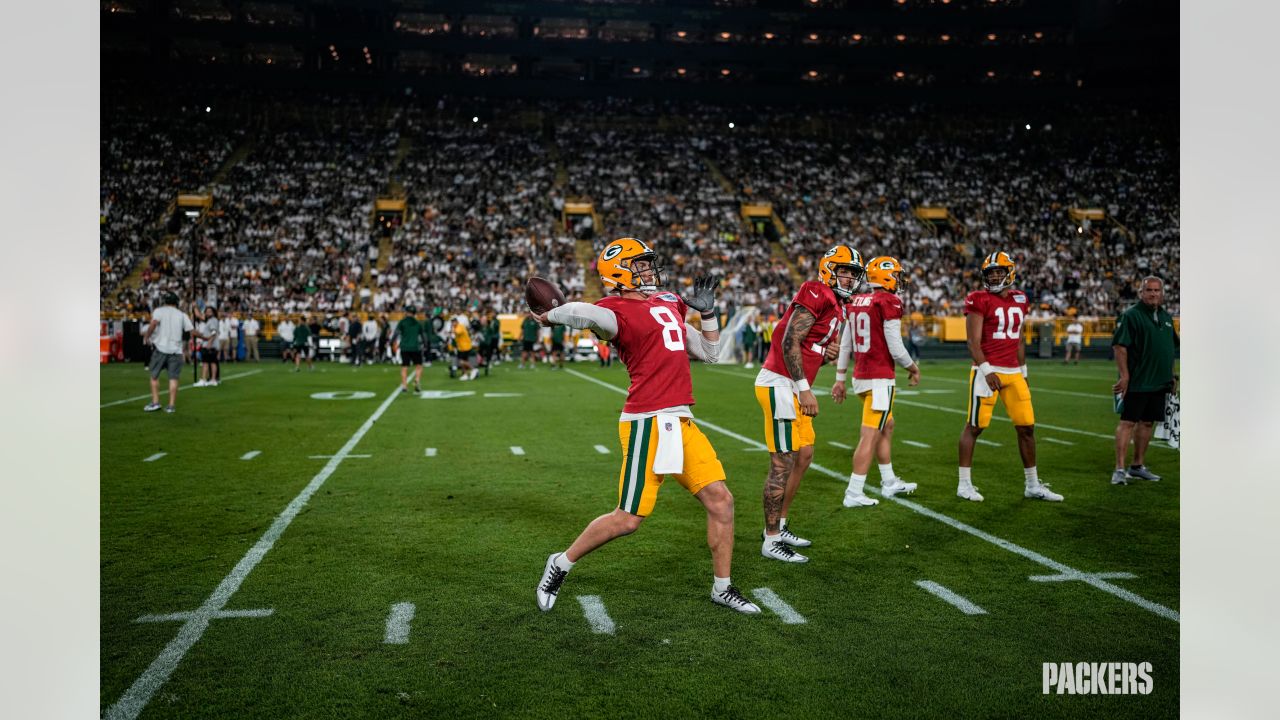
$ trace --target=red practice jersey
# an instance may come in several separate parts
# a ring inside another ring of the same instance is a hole
[[[1011,288],[1000,294],[992,293],[984,289],[972,292],[965,298],[964,314],[979,314],[983,319],[982,335],[980,347],[986,359],[992,366],[1014,368],[1019,366],[1017,351],[1022,338],[1023,321],[1028,313],[1029,306],[1026,294],[1019,289]]]
[[[892,320],[899,320],[903,314],[902,300],[895,294],[884,290],[856,295],[850,301],[848,311],[855,357],[853,377],[857,379],[891,379],[896,377],[896,365],[888,348],[884,330],[884,322]]]
[[[619,349],[619,358],[626,366],[631,382],[623,411],[627,413],[644,413],[677,406],[694,404],[685,325],[686,305],[675,293],[659,292],[645,299],[627,299],[617,296],[607,296],[595,304],[610,310],[617,316],[618,332],[611,342]]]
[[[763,367],[782,376],[790,377],[784,361],[784,343],[787,327],[797,305],[805,307],[817,319],[802,342],[801,355],[805,379],[812,384],[823,361],[823,350],[833,338],[838,339],[841,325],[846,315],[845,305],[839,301],[831,287],[817,281],[808,281],[803,284],[774,329],[772,343]]]

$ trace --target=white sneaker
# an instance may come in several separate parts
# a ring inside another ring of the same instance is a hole
[[[794,551],[786,542],[781,539],[771,540],[766,536],[762,546],[762,556],[790,563],[805,563],[809,561],[807,557]]]
[[[971,483],[963,483],[958,486],[957,492],[957,496],[964,499],[976,502],[981,502],[985,499]]]
[[[194,383],[192,387],[205,387],[207,384],[205,380],[199,380]]]
[[[1048,489],[1047,485],[1043,483],[1039,483],[1035,486],[1026,488],[1023,495],[1028,498],[1035,498],[1053,502],[1060,502],[1065,498],[1060,494],[1055,493]]]
[[[913,494],[917,487],[917,483],[911,483],[905,482],[900,478],[896,477],[886,482],[882,479],[880,487],[882,495],[886,497],[893,497],[900,493]]]
[[[1113,471],[1110,482],[1114,485],[1125,485],[1129,484],[1129,476],[1124,469],[1117,469]]]
[[[724,606],[744,614],[760,614],[761,610],[758,606],[746,599],[735,586],[730,585],[726,590],[719,592],[712,588],[711,597],[714,603]]]
[[[538,606],[543,612],[551,610],[557,599],[559,590],[568,572],[562,570],[553,563],[559,553],[552,553],[547,559],[541,579],[537,587],[536,594]]]
[[[846,490],[843,501],[843,506],[847,508],[864,507],[874,506],[878,504],[878,500],[870,498],[861,493],[851,493]]]
[[[469,379],[474,380],[479,376],[479,372],[480,372],[478,368],[476,368],[471,371]]]
[[[206,384],[211,387],[217,387],[220,383],[219,381],[215,380],[207,382],[209,383]]]

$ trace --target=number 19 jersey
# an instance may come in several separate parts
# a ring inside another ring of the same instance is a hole
[[[1022,338],[1023,321],[1028,313],[1029,304],[1025,293],[1018,289],[1008,289],[1003,295],[984,290],[972,291],[965,299],[964,314],[980,314],[983,319],[982,337],[980,341],[980,347],[987,361],[994,367],[1016,370],[1019,366],[1017,351]]]
[[[902,300],[896,295],[886,291],[875,291],[871,293],[855,295],[849,303],[849,322],[851,326],[855,357],[853,378],[858,379],[893,379],[896,375],[896,366],[888,347],[885,335],[884,322],[901,319],[903,312]]]
[[[612,311],[617,318],[618,332],[611,342],[619,349],[619,357],[626,366],[631,382],[623,413],[644,413],[694,403],[684,320],[687,310],[684,302],[675,293],[661,292],[644,299],[636,299],[608,296],[598,301],[595,305]]]

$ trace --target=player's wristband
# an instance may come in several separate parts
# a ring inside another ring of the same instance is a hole
[[[837,370],[835,374],[835,378],[837,382],[845,382],[847,377],[847,370]]]
[[[708,315],[704,313],[701,317],[701,330],[706,331],[714,331],[719,329],[718,317],[715,313]]]
[[[1020,371],[1024,379],[1028,376],[1028,366],[1024,364],[1020,366]]]
[[[985,375],[991,375],[995,373],[994,369],[989,362],[984,362],[978,367],[983,373]]]
[[[807,392],[811,390],[809,382],[805,378],[797,381],[793,381],[795,388],[796,393]]]

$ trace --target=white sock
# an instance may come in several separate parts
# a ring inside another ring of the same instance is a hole
[[[849,484],[847,492],[854,495],[862,495],[864,489],[866,477],[865,475],[859,475],[855,473],[851,473],[849,477]]]
[[[716,592],[722,592],[728,589],[730,585],[730,578],[728,577],[720,578],[722,577],[713,576],[713,590]]]
[[[558,568],[566,572],[570,570],[574,567],[575,563],[568,560],[566,551],[557,555],[553,561],[553,564]]]
[[[781,539],[781,533],[770,535],[766,529],[764,539],[764,545],[768,546],[772,542],[777,541]]]
[[[1028,488],[1038,486],[1039,482],[1037,474],[1037,468],[1033,466],[1029,468],[1024,468],[1024,476],[1026,485]]]
[[[892,480],[896,477],[893,468],[891,461],[890,463],[878,465],[882,482]]]
[[[971,467],[959,467],[959,483],[963,486],[971,485]]]
[[[779,523],[779,527],[780,531],[785,529],[787,524],[787,518],[781,517]]]

